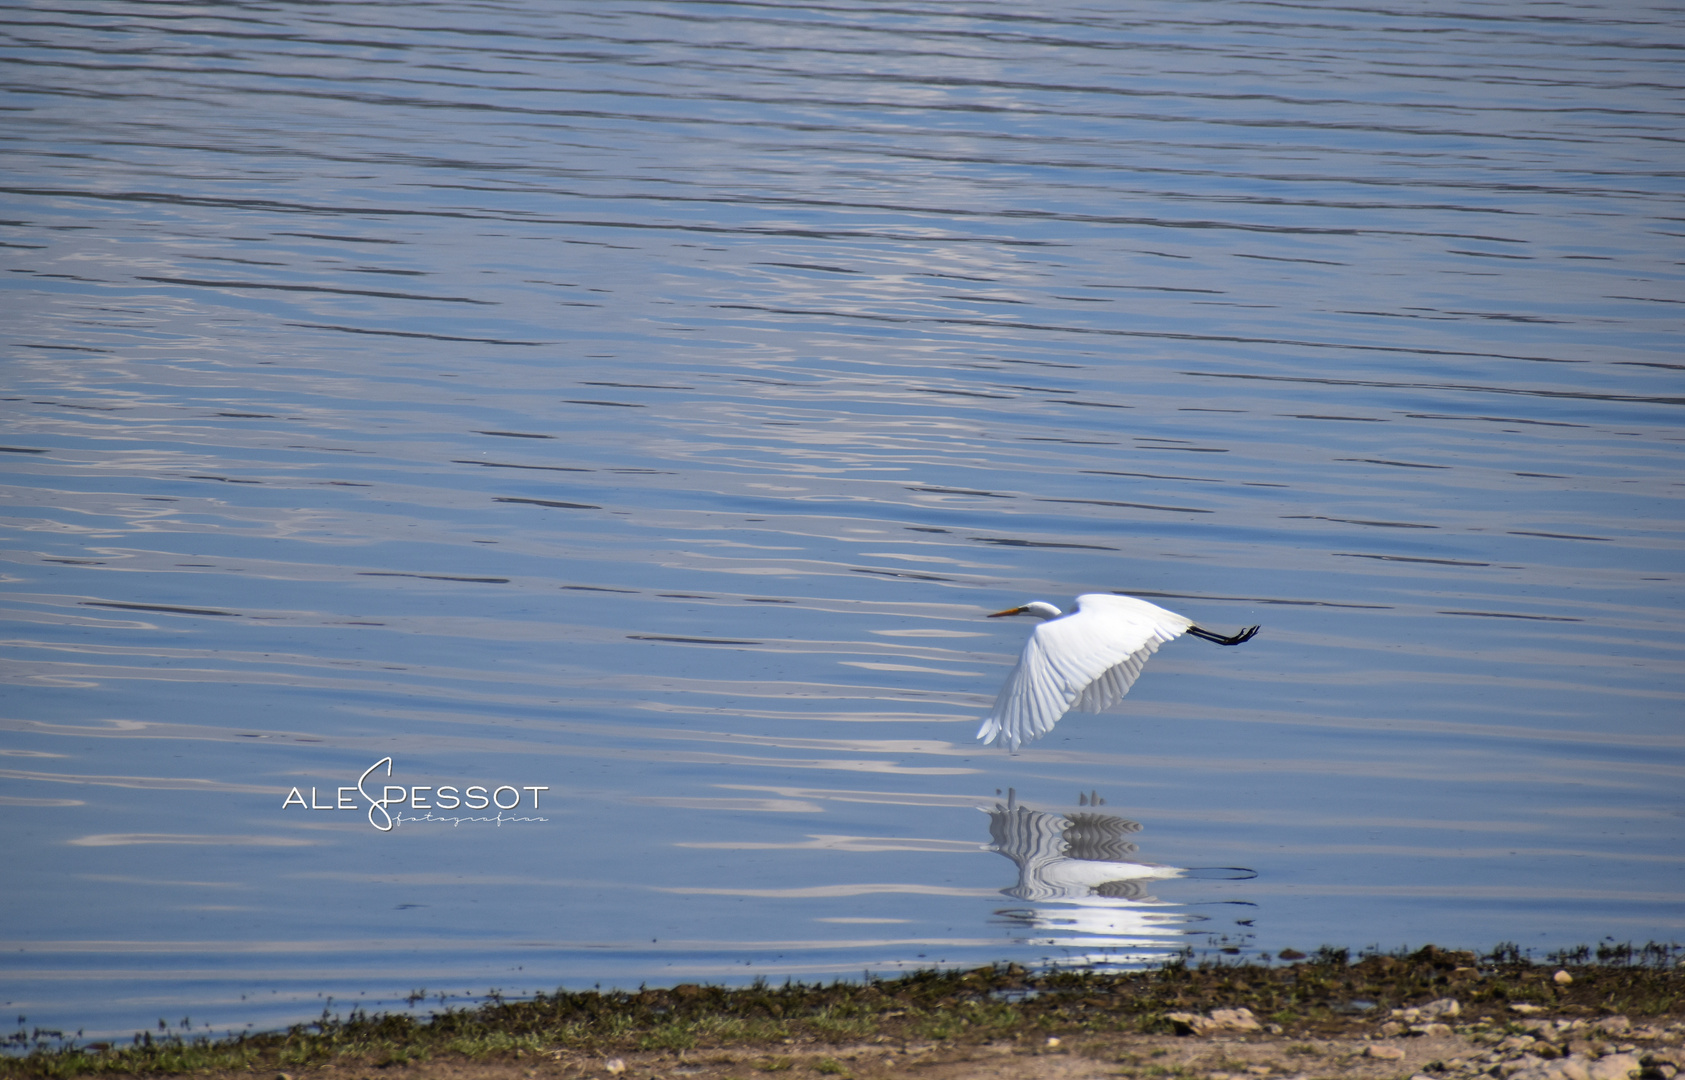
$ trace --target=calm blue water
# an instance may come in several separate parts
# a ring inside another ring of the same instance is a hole
[[[1551,948],[1685,933],[1685,715],[1681,178],[1685,10],[1649,4],[982,3],[91,3],[13,3],[3,26],[5,661],[0,808],[9,850],[0,907],[0,1006],[36,1025],[120,1036],[163,1020],[221,1033],[429,995],[856,974],[992,962],[1140,965],[1184,947],[1252,955],[1325,944]],[[1138,593],[1220,631],[1264,625],[1244,648],[1171,643],[1117,709],[1073,717],[1015,756],[971,738],[1030,626],[988,611],[1106,589]],[[378,831],[351,786],[419,788],[434,817]],[[438,789],[475,786],[523,820],[449,822]]]

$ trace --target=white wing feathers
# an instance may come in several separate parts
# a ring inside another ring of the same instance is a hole
[[[1097,713],[1121,700],[1160,644],[1176,639],[1192,625],[1191,620],[1139,599],[1108,594],[1086,594],[1077,598],[1075,613],[1041,623],[1033,631],[1016,666],[1007,679],[976,737],[989,744],[998,739],[1011,749],[1046,734],[1064,714],[1072,709]]]

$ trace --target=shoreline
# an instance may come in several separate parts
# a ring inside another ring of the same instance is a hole
[[[1409,953],[1367,955],[1353,964],[1342,949],[1276,963],[1184,963],[1127,973],[1034,972],[1013,965],[846,983],[728,988],[689,984],[630,992],[565,992],[435,1013],[427,1021],[394,1014],[331,1016],[278,1033],[192,1040],[139,1033],[134,1045],[9,1044],[0,1077],[183,1075],[360,1080],[375,1075],[412,1080],[533,1080],[540,1077],[688,1077],[723,1080],[783,1072],[802,1077],[1058,1078],[1104,1076],[1238,1080],[1340,1077],[1355,1080],[1674,1080],[1685,1065],[1685,953],[1676,945],[1610,951],[1595,961],[1582,949],[1567,963],[1534,964],[1503,946],[1487,957],[1429,946]]]

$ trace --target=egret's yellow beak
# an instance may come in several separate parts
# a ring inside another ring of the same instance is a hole
[[[1021,606],[1015,608],[993,613],[986,617],[991,618],[1016,615],[1021,614],[1028,610],[1026,606]]]

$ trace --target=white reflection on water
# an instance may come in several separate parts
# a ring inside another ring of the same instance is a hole
[[[1081,808],[1054,814],[1017,803],[1015,790],[1008,789],[1006,803],[997,803],[989,812],[990,850],[1011,859],[1018,869],[1018,882],[1001,893],[1036,906],[996,912],[1027,945],[1107,951],[1082,953],[1083,964],[1140,964],[1179,948],[1203,918],[1177,904],[1161,902],[1149,892],[1151,883],[1185,877],[1185,869],[1133,860],[1139,846],[1122,838],[1142,831],[1141,823],[1099,810],[1102,800],[1084,795],[1078,800]],[[1255,876],[1251,871],[1233,870],[1226,876],[1244,878]]]

